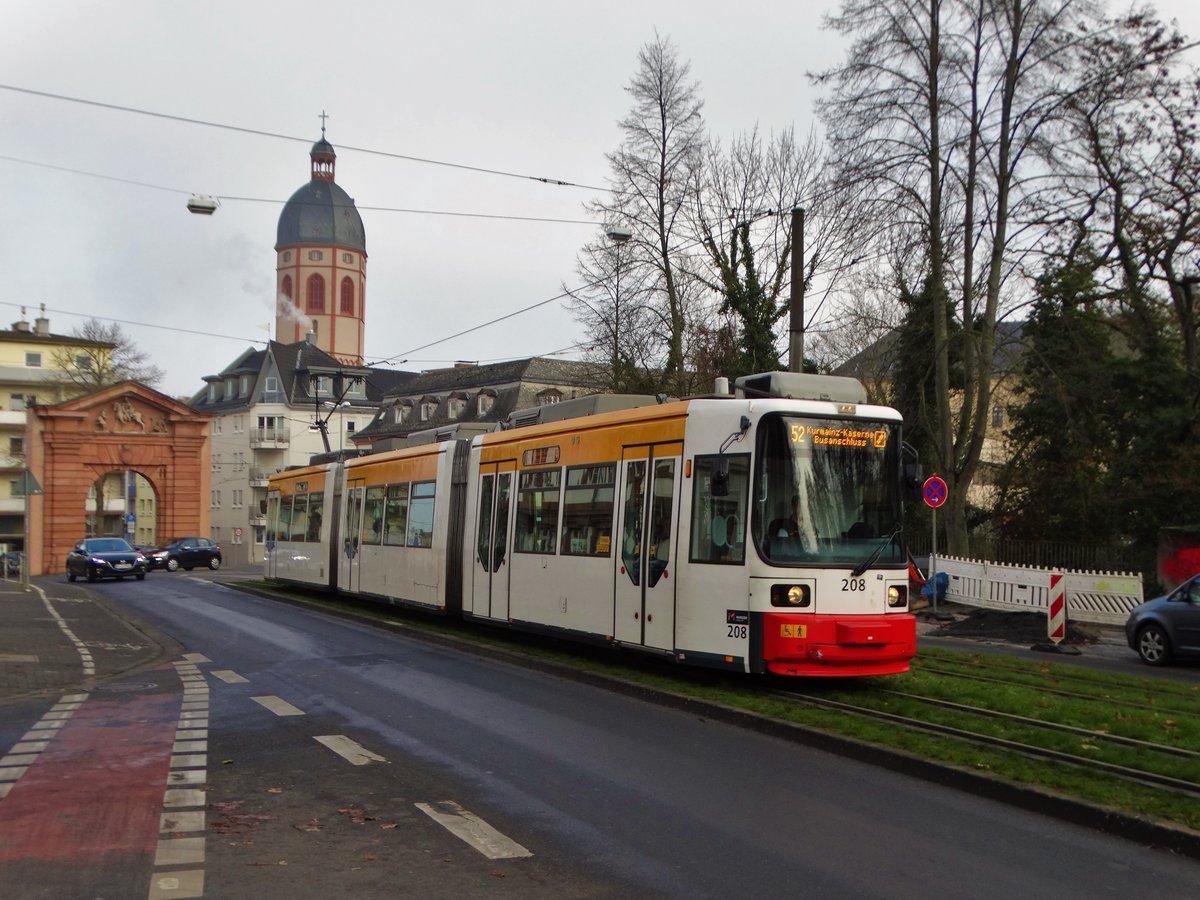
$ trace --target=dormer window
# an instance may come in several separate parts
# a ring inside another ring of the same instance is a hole
[[[549,405],[558,403],[562,400],[563,396],[562,392],[556,389],[551,388],[540,392],[537,396],[539,406],[544,405]]]
[[[393,423],[400,424],[408,420],[412,409],[411,401],[398,401],[393,408]]]
[[[428,421],[434,417],[437,408],[438,402],[436,398],[426,398],[422,400],[420,407],[420,415],[421,421]]]
[[[481,416],[486,415],[493,407],[495,400],[495,396],[489,393],[480,393],[477,397],[477,414]]]

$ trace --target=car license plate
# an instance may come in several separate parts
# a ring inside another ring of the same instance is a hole
[[[119,569],[128,569],[132,568],[132,563],[126,562],[118,562],[114,564],[114,568]]]

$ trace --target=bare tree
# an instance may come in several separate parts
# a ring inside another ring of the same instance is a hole
[[[687,235],[682,217],[695,182],[694,173],[700,162],[703,145],[703,123],[698,84],[690,79],[690,65],[679,60],[674,44],[658,35],[638,52],[638,69],[627,88],[634,106],[620,124],[624,141],[609,157],[613,199],[594,203],[593,208],[609,222],[629,228],[629,273],[636,272],[639,283],[652,290],[661,304],[666,348],[664,370],[667,386],[678,393],[684,376],[686,320],[684,274],[680,261]]]
[[[966,551],[968,492],[979,466],[990,408],[996,330],[1010,277],[1036,240],[1034,223],[1051,143],[1046,138],[1062,112],[1065,51],[1079,37],[1068,28],[1067,12],[1085,21],[1091,14],[1087,0],[846,0],[828,24],[854,39],[846,63],[816,77],[832,90],[821,106],[843,186],[854,185],[873,198],[878,220],[919,237],[924,249],[914,270],[897,273],[897,284],[927,297],[934,351],[929,444],[935,465],[951,487],[945,520],[951,552]],[[961,376],[952,387],[952,338],[962,341],[954,357],[961,360]]]
[[[589,345],[583,354],[586,359],[603,364],[603,381],[595,386],[598,390],[621,393],[646,391],[655,379],[651,374],[661,369],[662,359],[654,355],[661,345],[654,337],[659,324],[657,311],[648,304],[648,294],[640,279],[645,269],[632,265],[631,250],[626,243],[605,237],[587,243],[579,254],[576,269],[584,281],[584,286],[569,291],[569,307],[588,335]]]
[[[105,323],[93,317],[72,330],[72,334],[87,343],[56,348],[51,355],[54,365],[61,373],[66,387],[76,393],[85,393],[127,380],[137,381],[149,386],[154,386],[161,382],[165,374],[161,369],[150,363],[147,353],[138,349],[117,323]]]
[[[727,323],[710,334],[722,335],[723,355],[728,358],[725,374],[733,376],[777,369],[781,366],[777,335],[778,322],[787,314],[793,234],[791,211],[813,195],[821,159],[818,140],[812,135],[800,146],[790,128],[763,141],[757,129],[733,139],[727,151],[718,139],[710,142],[705,152],[691,211],[691,226],[703,251],[694,274],[720,299],[720,313],[730,314],[737,329],[735,346],[728,345]],[[810,256],[809,274],[823,256],[819,249]]]

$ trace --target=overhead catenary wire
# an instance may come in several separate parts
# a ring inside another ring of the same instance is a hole
[[[8,84],[0,84],[0,90],[4,90],[49,99],[155,118],[256,136],[307,144],[313,143],[309,138],[223,123],[65,95]],[[534,181],[552,186],[604,191],[608,189],[546,176],[539,176],[488,167],[453,162],[370,148],[360,147],[338,143],[340,150],[503,177]]]

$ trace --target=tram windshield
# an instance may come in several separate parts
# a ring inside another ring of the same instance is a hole
[[[899,532],[901,512],[899,473],[900,436],[898,423],[871,422],[778,415],[764,418],[759,425],[752,516],[752,536],[762,558],[778,565],[859,565],[880,550],[874,564],[889,565],[904,562],[905,554]]]

